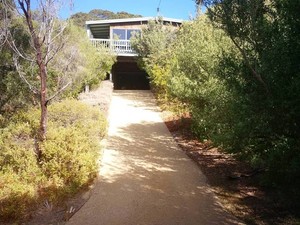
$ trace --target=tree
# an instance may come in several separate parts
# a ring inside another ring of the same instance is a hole
[[[64,86],[67,81],[71,84],[66,88],[62,94],[56,97],[59,98],[66,96],[74,96],[86,85],[93,87],[97,86],[106,77],[107,73],[111,71],[112,65],[114,64],[116,57],[109,49],[103,47],[95,48],[92,44],[87,35],[85,29],[82,28],[70,23],[63,34],[67,37],[64,47],[51,62],[48,68],[51,74],[50,79],[49,94],[53,95]]]
[[[269,93],[269,88],[262,74],[257,70],[257,55],[254,54],[256,50],[261,47],[261,39],[262,37],[258,29],[264,28],[265,16],[267,13],[267,9],[265,4],[266,0],[256,0],[252,1],[248,0],[244,1],[235,0],[231,1],[227,0],[221,0],[203,1],[199,1],[198,4],[204,4],[208,9],[208,13],[211,19],[215,24],[217,26],[223,29],[229,36],[242,55],[245,62],[255,80],[263,87],[266,93]]]
[[[75,24],[81,27],[84,27],[85,25],[85,21],[92,20],[96,20],[115,19],[129,18],[138,17],[142,17],[141,15],[129,14],[131,13],[123,12],[119,12],[115,13],[108,10],[96,9],[94,9],[87,13],[81,12],[80,12],[73,14],[70,18],[74,23]]]
[[[149,75],[151,84],[153,89],[155,90],[158,97],[165,98],[167,97],[167,82],[170,70],[170,66],[172,55],[172,50],[178,29],[172,26],[164,25],[162,21],[158,20],[156,21],[151,21],[142,29],[141,34],[137,32],[131,40],[132,45],[134,49],[138,52],[139,56],[139,63],[142,68],[146,70]]]
[[[1,30],[0,55],[0,113],[6,116],[6,117],[10,115],[17,109],[24,107],[29,102],[33,100],[30,98],[24,98],[24,96],[31,96],[29,88],[19,79],[18,74],[14,65],[13,58],[13,52],[8,42],[9,38],[8,33],[10,34],[10,38],[14,38],[16,45],[21,45],[24,52],[28,51],[29,47],[28,43],[29,37],[23,22],[19,20],[16,16],[14,12],[15,8],[13,1],[2,1],[0,5],[0,21],[1,25],[0,32]],[[29,67],[29,65],[25,65],[25,63],[20,61],[20,63],[24,64],[24,67]]]
[[[293,182],[299,178],[300,166],[299,162],[300,156],[299,148],[300,132],[300,76],[299,69],[300,47],[300,19],[299,15],[300,7],[300,1],[278,0],[204,0],[198,2],[208,7],[208,16],[216,28],[221,28],[231,39],[235,50],[239,51],[242,58],[237,60],[234,55],[226,54],[220,62],[218,75],[235,96],[231,108],[232,124],[223,144],[227,149],[242,155],[256,165],[267,167],[270,183],[275,184],[288,185],[292,183],[294,187],[299,187],[299,183]]]
[[[32,11],[32,0],[18,0],[15,2],[16,8],[20,15],[24,18],[28,32],[29,39],[28,44],[31,50],[23,51],[23,47],[16,41],[10,30],[7,36],[7,42],[14,51],[14,63],[17,70],[23,80],[28,86],[33,93],[39,97],[39,102],[41,111],[38,141],[42,142],[46,139],[47,125],[47,105],[54,97],[69,85],[69,83],[67,83],[59,90],[54,95],[49,97],[48,92],[48,65],[62,49],[65,43],[64,33],[67,23],[58,20],[58,15],[59,9],[63,2],[54,0],[41,0],[37,1],[38,7],[38,11]],[[33,66],[31,67],[33,74],[36,69],[38,76],[38,82],[33,82],[24,75],[25,72],[20,63],[20,59],[25,60]],[[3,1],[6,7],[14,8],[14,2],[7,1]],[[41,156],[41,151],[39,147],[37,147],[37,155],[39,159]]]
[[[179,32],[173,48],[174,59],[171,68],[171,77],[168,83],[168,88],[173,95],[186,104],[191,113],[193,121],[193,132],[201,139],[208,139],[216,141],[216,137],[227,132],[230,125],[230,119],[229,106],[232,101],[232,95],[222,79],[218,75],[219,64],[223,59],[224,55],[232,52],[233,45],[224,31],[214,28],[211,22],[206,15],[201,15],[196,19],[187,23],[183,24]]]

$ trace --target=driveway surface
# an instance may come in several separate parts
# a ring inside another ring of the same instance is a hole
[[[73,225],[201,225],[240,224],[235,218],[223,211],[216,198],[212,193],[206,182],[206,178],[201,172],[198,166],[191,160],[180,149],[174,141],[170,133],[167,129],[160,116],[160,112],[150,91],[115,91],[112,98],[109,115],[110,122],[107,140],[103,155],[100,171],[99,179],[96,184],[90,199],[71,219],[67,224]]]

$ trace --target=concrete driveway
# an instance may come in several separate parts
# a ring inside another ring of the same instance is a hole
[[[235,218],[224,212],[206,182],[206,178],[201,172],[198,166],[180,150],[160,117],[160,112],[150,91],[114,91],[109,114],[110,123],[107,141],[100,170],[100,177],[89,200],[71,219],[67,224],[72,225],[183,225],[239,224]]]

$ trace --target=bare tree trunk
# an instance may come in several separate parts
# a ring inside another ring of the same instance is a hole
[[[40,140],[42,141],[46,139],[47,125],[47,113],[48,115],[47,108],[47,77],[46,68],[43,62],[41,62],[40,69],[41,88],[40,100],[41,110],[40,129]]]
[[[58,52],[63,49],[65,42],[63,39],[64,31],[67,25],[57,25],[56,22],[59,8],[64,1],[62,0],[41,0],[37,1],[39,8],[40,17],[35,18],[32,13],[31,6],[31,0],[16,0],[15,2],[18,4],[17,11],[21,17],[26,18],[26,24],[30,34],[32,51],[33,54],[27,54],[22,52],[22,48],[17,46],[13,38],[9,41],[9,44],[16,54],[14,58],[14,62],[21,78],[29,87],[34,94],[39,95],[41,113],[39,131],[36,142],[36,154],[39,161],[43,152],[40,147],[40,143],[46,139],[48,110],[47,107],[48,103],[71,84],[71,81],[67,83],[49,98],[47,88],[47,67],[49,62],[54,59]],[[38,67],[39,84],[39,88],[35,87],[30,81],[26,79],[18,62],[18,56],[34,64]],[[71,4],[73,0],[69,0]],[[2,36],[0,34],[0,41]]]
[[[31,1],[29,0],[18,0],[18,2],[24,14],[33,42],[34,47],[36,51],[36,61],[38,65],[39,69],[40,87],[40,95],[41,117],[40,119],[39,138],[40,143],[46,139],[47,125],[47,74],[47,70],[46,65],[44,61],[44,57],[42,53],[42,42],[39,38],[33,25],[33,21],[30,6]],[[38,159],[40,159],[42,153],[40,147],[38,146],[36,150],[37,151]]]

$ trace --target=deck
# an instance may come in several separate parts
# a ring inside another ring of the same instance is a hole
[[[104,39],[96,39],[94,38],[89,40],[91,40],[93,46],[97,48],[99,47],[103,47],[103,46],[109,49],[114,52],[117,56],[137,56],[137,54],[134,50],[131,45],[130,40],[122,40]]]

